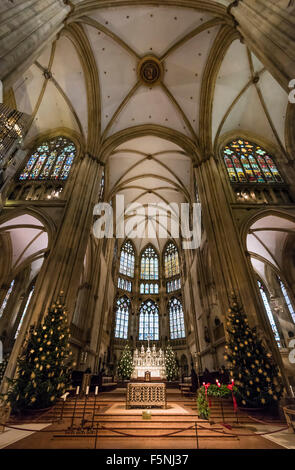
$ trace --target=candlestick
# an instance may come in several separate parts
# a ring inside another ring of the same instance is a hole
[[[89,391],[89,386],[87,386],[86,389],[86,395],[88,395]]]
[[[79,394],[80,386],[77,386],[76,393],[77,396]]]
[[[98,386],[96,386],[95,389],[95,395],[99,394],[98,393]]]

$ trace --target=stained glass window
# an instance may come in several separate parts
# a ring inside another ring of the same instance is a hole
[[[20,321],[17,329],[15,335],[14,339],[16,339],[18,335],[20,330],[26,313],[32,297],[34,291],[34,287],[33,287],[30,292],[25,305]]]
[[[159,340],[159,310],[157,304],[151,300],[147,300],[141,304],[140,308],[139,325],[139,340],[148,340],[148,339],[152,341]]]
[[[148,246],[144,251],[141,257],[141,276],[140,274],[141,279],[146,280],[158,280],[159,278],[159,261],[158,256],[156,252],[152,246]]]
[[[178,278],[167,282],[166,284],[166,288],[168,294],[169,293],[179,290],[181,287],[181,282],[180,278]]]
[[[140,286],[140,293],[143,294],[158,294],[159,292],[159,284],[157,283],[141,283]]]
[[[128,280],[124,279],[120,277],[118,279],[118,288],[130,292],[132,291],[132,282]]]
[[[179,299],[173,298],[169,301],[168,305],[169,311],[170,333],[171,340],[185,338],[184,313],[183,315],[183,311],[182,304]]]
[[[278,279],[280,284],[281,290],[288,308],[294,322],[295,324],[295,313],[293,307],[293,306],[290,299],[285,286],[281,279],[279,277]]]
[[[164,257],[165,275],[166,279],[174,276],[180,274],[179,259],[178,250],[174,243],[170,242],[167,246],[165,250]]]
[[[260,292],[269,321],[276,341],[279,348],[283,347],[282,346],[281,343],[281,339],[275,322],[271,308],[269,302],[266,292],[266,290],[262,283],[259,281],[257,281]]]
[[[9,288],[7,292],[0,308],[0,318],[1,318],[5,309],[11,294],[14,286],[15,281],[13,280],[11,283]]]
[[[266,150],[254,143],[240,139],[228,144],[224,149],[224,160],[231,183],[283,183],[283,180],[273,159]]]
[[[46,180],[50,179],[59,180],[65,180],[68,178],[76,153],[76,147],[72,141],[62,136],[60,136],[42,143],[37,148],[30,157],[24,169],[20,175],[18,180]]]
[[[125,296],[123,296],[117,300],[116,312],[116,316],[115,337],[118,338],[123,339],[127,339],[128,337],[128,328],[129,316],[131,304],[130,300]]]
[[[130,241],[126,241],[123,245],[121,249],[120,259],[120,263],[119,272],[122,274],[133,278],[134,277],[134,273],[135,255],[133,246],[131,242]]]

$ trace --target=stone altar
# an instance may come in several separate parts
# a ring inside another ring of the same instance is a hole
[[[126,410],[132,406],[141,407],[149,407],[156,406],[166,408],[166,383],[128,383],[127,389],[126,400]]]
[[[166,379],[165,364],[165,358],[164,353],[161,348],[157,351],[154,344],[151,350],[148,341],[148,346],[146,351],[142,344],[140,352],[136,349],[133,355],[133,365],[134,369],[131,378],[134,379],[141,378],[145,378],[145,373],[150,371],[151,378],[156,378]]]

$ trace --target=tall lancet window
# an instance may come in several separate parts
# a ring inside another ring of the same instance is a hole
[[[164,258],[165,272],[165,277],[168,278],[175,276],[180,274],[179,259],[178,250],[174,243],[171,242],[170,241],[165,250]]]
[[[140,275],[141,279],[146,280],[158,280],[159,278],[159,259],[157,254],[155,250],[152,246],[148,246],[144,251],[142,254],[141,259],[141,273]]]
[[[231,183],[283,183],[283,179],[279,172],[273,157],[264,149],[256,144],[242,139],[238,139],[229,143],[224,149],[224,161]]]
[[[268,298],[265,287],[264,286],[260,281],[257,281],[260,292],[261,297],[264,304],[265,310],[267,314],[273,333],[278,346],[280,348],[282,347],[281,340],[277,326],[275,322],[274,318]]]
[[[278,280],[280,284],[281,290],[285,300],[287,306],[289,310],[291,316],[295,324],[295,314],[293,306],[288,294],[287,290],[284,284],[280,278],[278,276]]]
[[[168,306],[169,312],[170,334],[171,340],[185,338],[185,331],[184,318],[183,309],[181,301],[173,297],[169,302]]]
[[[126,241],[122,246],[121,250],[119,272],[122,274],[133,278],[134,276],[135,255],[133,246],[131,242],[130,241]]]
[[[125,339],[129,338],[128,337],[128,330],[129,316],[131,308],[131,303],[127,296],[122,296],[124,297],[119,298],[116,303],[116,315],[115,336],[116,338]]]
[[[24,319],[28,308],[34,291],[34,286],[33,286],[30,291],[28,297],[22,314],[20,319],[19,324],[16,331],[14,339],[16,339],[19,333]]]
[[[164,253],[164,275],[167,280],[166,285],[166,290],[168,294],[181,289],[180,270],[179,255],[177,246],[173,242],[169,242],[166,246]]]
[[[7,292],[1,306],[0,307],[0,318],[1,318],[5,309],[11,294],[12,293],[15,281],[13,280],[11,283]]]
[[[68,178],[76,153],[76,148],[74,143],[70,140],[63,136],[58,136],[58,137],[45,141],[36,148],[30,156],[25,167],[19,176],[19,180],[65,180]]]
[[[157,304],[151,300],[147,300],[141,304],[140,308],[139,325],[139,340],[148,340],[154,341],[159,340],[159,310]]]

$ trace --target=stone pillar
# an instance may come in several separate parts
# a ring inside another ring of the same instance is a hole
[[[250,263],[247,259],[247,254],[243,251],[240,239],[229,203],[226,197],[226,192],[218,166],[213,156],[210,156],[200,164],[195,166],[195,172],[202,208],[202,217],[210,248],[218,295],[222,311],[221,313],[225,318],[231,301],[233,291],[242,304],[251,326],[259,325],[261,331],[265,332],[274,357],[281,370],[286,390],[289,390],[288,381],[286,377],[280,354],[277,349],[270,324],[266,324],[260,306],[254,277],[250,268]]]
[[[36,59],[42,50],[50,41],[54,40],[57,34],[63,27],[63,22],[71,10],[70,6],[65,4],[63,0],[14,0],[13,4],[10,0],[1,0],[0,9],[1,22],[0,27],[0,78],[3,82],[5,90],[12,85],[17,79]]]
[[[241,0],[230,3],[229,11],[236,21],[238,29],[247,45],[272,74],[285,90],[289,91],[289,82],[295,78],[295,3],[289,0]]]
[[[5,376],[11,377],[14,375],[16,360],[30,325],[37,323],[46,315],[48,308],[61,290],[64,290],[64,298],[68,312],[68,318],[71,322],[80,281],[83,264],[93,218],[93,207],[98,198],[102,168],[97,160],[89,154],[85,154],[78,164],[72,184],[72,190],[68,198],[63,221],[52,244],[50,252],[43,264],[36,283],[34,295],[29,307],[20,332],[15,343]]]

